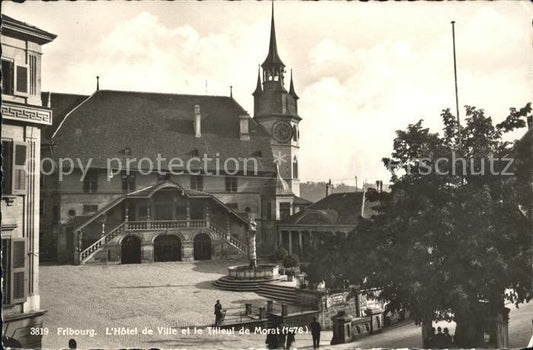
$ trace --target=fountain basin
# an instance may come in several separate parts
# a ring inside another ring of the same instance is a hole
[[[275,264],[260,264],[254,269],[247,265],[240,265],[228,267],[228,276],[233,278],[247,280],[253,280],[257,279],[264,280],[273,280],[279,278],[279,266]]]

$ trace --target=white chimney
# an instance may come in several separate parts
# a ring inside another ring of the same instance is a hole
[[[249,116],[247,115],[242,115],[238,118],[240,118],[240,139],[244,141],[246,141],[250,140],[249,131]]]
[[[195,136],[196,138],[200,138],[201,136],[201,120],[200,105],[195,105],[194,108],[194,126]]]

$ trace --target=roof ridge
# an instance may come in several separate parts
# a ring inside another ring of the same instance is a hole
[[[178,93],[156,92],[144,91],[122,90],[101,89],[95,92],[109,92],[122,93],[143,94],[165,95],[176,96],[201,97],[218,98],[222,98],[234,100],[232,97],[223,95],[206,95],[194,94]]]

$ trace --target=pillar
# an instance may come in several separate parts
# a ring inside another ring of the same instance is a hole
[[[303,256],[303,243],[302,232],[300,231],[298,231],[299,241],[299,255],[301,259]]]
[[[273,300],[268,300],[267,303],[267,311],[268,313],[272,313],[273,311]]]
[[[152,243],[150,242],[145,242],[141,243],[141,263],[150,262],[154,262],[154,247]]]
[[[266,319],[266,311],[265,307],[259,307],[259,318],[262,319]]]
[[[209,227],[209,225],[210,217],[209,219],[210,213],[210,209],[209,204],[207,201],[204,208],[205,211],[205,215],[206,227]]]
[[[183,248],[182,255],[182,261],[193,261],[194,257],[194,252],[193,241],[189,239],[187,239],[182,241],[182,250]]]
[[[190,201],[188,198],[186,201],[186,227],[190,227],[191,211],[190,205]]]
[[[291,254],[293,253],[292,244],[292,231],[288,231],[288,239],[289,245],[288,249],[290,255]]]
[[[151,204],[152,204],[150,200],[150,204],[147,208],[147,228],[150,229],[151,227],[151,222],[150,224],[151,218]]]
[[[129,210],[127,205],[126,203],[125,212],[125,216],[124,223],[125,223],[124,227],[127,231],[128,227],[129,217]]]
[[[284,304],[282,304],[282,316],[288,316],[288,305]]]

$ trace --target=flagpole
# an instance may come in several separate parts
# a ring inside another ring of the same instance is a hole
[[[456,113],[458,128],[458,141],[460,147],[461,145],[461,128],[459,111],[458,92],[457,75],[456,58],[455,37],[455,32],[454,27],[455,21],[451,21],[452,27],[453,52],[454,73],[455,87],[455,93],[456,109]]]

